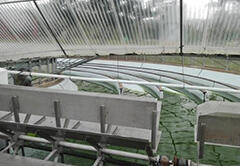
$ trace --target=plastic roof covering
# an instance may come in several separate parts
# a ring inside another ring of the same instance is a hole
[[[46,21],[46,23],[32,0],[0,0],[0,60],[13,59],[17,59],[25,57],[46,56],[56,56],[63,55],[60,45],[65,51],[67,55],[93,55],[97,53],[101,55],[106,55],[112,53],[118,54],[133,53],[145,54],[168,53],[179,53],[179,0],[35,0]],[[183,0],[183,5],[184,51],[186,53],[203,53],[240,54],[240,0]],[[48,24],[53,33],[53,35],[47,25]]]

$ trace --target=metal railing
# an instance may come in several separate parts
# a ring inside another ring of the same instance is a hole
[[[8,73],[12,74],[16,74],[29,75],[40,77],[57,78],[69,79],[87,81],[98,82],[102,82],[121,83],[129,84],[144,85],[149,85],[162,87],[175,88],[191,89],[200,90],[204,90],[220,92],[236,93],[236,94],[240,93],[240,90],[225,88],[220,88],[201,86],[197,86],[181,84],[173,84],[156,82],[140,81],[125,80],[119,79],[109,79],[95,78],[91,78],[75,76],[64,75],[50,74],[33,72],[29,72],[13,71],[8,70]]]

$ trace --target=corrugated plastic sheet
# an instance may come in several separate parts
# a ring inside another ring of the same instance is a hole
[[[65,51],[67,55],[92,55],[96,54],[105,55],[113,53],[118,54],[132,53],[145,54],[170,53],[179,53],[179,1],[177,0],[36,0],[36,6],[33,0],[0,0],[0,60],[15,59],[26,57],[64,55],[59,45],[60,44]],[[240,1],[236,0],[183,0],[183,16],[184,52],[188,53],[233,54],[239,54],[240,50]],[[38,6],[43,15],[41,15],[37,7]],[[47,25],[50,25],[51,31]]]

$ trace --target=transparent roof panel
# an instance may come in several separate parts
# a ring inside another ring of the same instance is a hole
[[[180,27],[179,0],[36,0],[36,4],[33,0],[0,0],[0,60],[13,59],[17,59],[25,57],[68,55],[88,55],[101,54],[99,55],[134,53],[142,54],[175,53],[179,53],[179,35]],[[197,53],[202,54],[206,53],[215,54],[239,54],[240,50],[240,1],[236,0],[203,0],[199,1],[187,0],[183,0],[183,31],[184,47],[183,51],[186,53]]]

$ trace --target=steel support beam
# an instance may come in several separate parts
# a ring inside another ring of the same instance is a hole
[[[102,161],[103,157],[101,156],[99,156],[94,163],[93,166],[99,166]]]
[[[29,2],[34,1],[32,0],[13,0],[15,1],[11,1],[1,2],[0,5],[12,4],[16,3]]]
[[[49,160],[56,155],[57,155],[58,151],[59,150],[55,149],[51,151],[48,155],[48,157],[47,155],[44,159],[44,161],[48,161]]]
[[[60,73],[66,70],[71,70],[71,68],[73,68],[83,64],[89,62],[98,58],[100,56],[98,55],[88,58],[86,58],[78,62],[70,64],[56,72],[56,73]]]
[[[10,143],[10,145],[9,143],[7,147],[6,147],[1,151],[2,153],[6,152],[16,144],[17,143]]]
[[[42,12],[37,3],[36,0],[33,0],[33,2],[37,10],[41,16],[44,22],[52,36],[55,40],[58,45],[65,56],[67,56],[67,55],[64,49],[57,38],[49,24]]]

